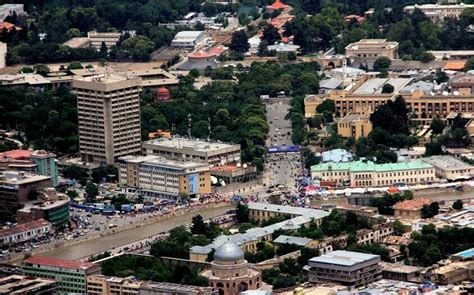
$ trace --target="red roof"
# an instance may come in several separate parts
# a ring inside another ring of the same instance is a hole
[[[408,200],[396,203],[393,207],[393,209],[414,211],[422,209],[424,205],[429,205],[431,202],[431,200],[424,198],[417,198],[419,199]]]
[[[189,54],[188,57],[195,58],[207,58],[214,57],[219,55],[226,50],[222,47],[215,47],[211,49],[206,51],[206,50],[199,49]]]
[[[20,27],[18,27],[11,23],[7,22],[0,22],[0,30],[4,30],[5,29],[9,32],[13,29],[18,30],[22,30],[22,28]]]
[[[77,269],[86,270],[90,268],[96,266],[92,263],[88,262],[83,262],[70,260],[56,259],[58,258],[49,257],[33,256],[23,261],[25,262],[24,263],[32,264],[36,264],[45,266],[60,267],[60,268]]]
[[[283,9],[287,7],[288,6],[284,4],[280,1],[282,0],[277,0],[271,5],[267,6],[268,9],[275,9],[275,10],[279,9]]]
[[[2,157],[14,159],[14,160],[27,159],[30,157],[33,152],[28,150],[16,149],[18,150],[12,150],[1,153],[0,154],[0,158]]]
[[[168,89],[164,87],[161,87],[157,89],[156,92],[156,93],[161,94],[169,94],[169,90]]]

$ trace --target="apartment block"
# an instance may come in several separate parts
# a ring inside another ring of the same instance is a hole
[[[396,183],[415,184],[425,183],[436,179],[435,170],[432,165],[420,160],[416,160],[408,162],[379,164],[369,161],[357,161],[342,163],[322,163],[317,165],[311,166],[311,174],[312,178],[327,181],[336,182],[342,186],[359,187],[388,186]]]
[[[380,57],[386,57],[390,59],[394,59],[398,58],[398,42],[388,41],[385,39],[363,39],[359,41],[348,45],[345,47],[346,52],[346,56],[352,57],[365,58],[371,58],[376,59]]]
[[[172,160],[157,156],[151,156],[128,156],[119,158],[118,162],[119,168],[119,184],[129,191],[139,191],[145,195],[157,197],[161,196],[176,197],[181,193],[185,193],[189,195],[197,195],[211,193],[211,186],[209,165],[206,163],[191,161],[182,161]]]
[[[308,265],[304,267],[308,272],[309,281],[312,283],[334,283],[352,287],[356,287],[368,284],[380,280],[382,277],[382,269],[379,263],[381,259],[379,255],[366,254],[357,252],[337,250],[321,256],[315,257],[309,260]]]
[[[87,276],[100,273],[101,269],[100,266],[92,263],[59,259],[50,257],[45,257],[33,256],[23,261],[23,265],[22,268],[25,275],[36,277],[53,279],[57,281],[60,289],[60,293],[74,293],[85,294],[87,291]]]
[[[139,93],[141,89],[141,82],[139,78],[132,78],[115,74],[106,73],[105,75],[92,76],[73,80],[72,85],[74,91],[77,95],[79,138],[81,159],[85,162],[113,164],[118,157],[140,153],[141,146],[140,104]]]

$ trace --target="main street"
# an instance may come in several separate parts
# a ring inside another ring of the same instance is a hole
[[[98,254],[111,249],[150,237],[169,230],[175,227],[182,225],[190,224],[193,216],[199,213],[205,219],[213,218],[225,214],[226,211],[234,207],[233,205],[227,205],[219,208],[207,208],[198,212],[192,212],[179,216],[173,217],[163,220],[129,229],[109,235],[103,236],[99,238],[84,241],[74,244],[58,248],[39,254],[39,255],[59,258],[64,259],[76,260],[93,255]]]

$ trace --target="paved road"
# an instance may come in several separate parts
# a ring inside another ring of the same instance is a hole
[[[174,227],[191,223],[192,216],[198,214],[194,212],[154,223],[142,226],[99,238],[87,241],[77,244],[55,249],[41,254],[43,256],[47,256],[65,259],[75,260],[95,254],[101,253],[107,250],[152,236],[162,232],[168,231]],[[228,210],[228,209],[234,207],[231,205],[218,208],[211,208],[205,209],[199,212],[203,217],[204,219],[213,218],[223,214]]]

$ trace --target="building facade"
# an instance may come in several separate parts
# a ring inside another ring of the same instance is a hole
[[[467,4],[462,3],[458,4],[443,5],[435,4],[430,4],[416,5],[404,6],[404,13],[413,13],[417,9],[422,11],[432,22],[439,23],[443,22],[445,18],[458,18],[464,9],[469,8],[474,8],[474,4]]]
[[[202,43],[203,43],[207,36],[206,32],[202,31],[182,31],[177,33],[171,43],[172,48],[173,47],[182,48],[193,48],[193,49],[200,45]]]
[[[0,244],[5,245],[14,244],[24,242],[53,233],[54,231],[53,227],[51,223],[43,219],[39,219],[27,223],[15,225],[9,228],[0,229]]]
[[[147,141],[142,144],[143,154],[148,155],[156,155],[171,159],[188,160],[206,162],[212,165],[224,165],[230,163],[236,163],[240,162],[240,145],[235,144],[207,141],[197,139],[174,137],[170,139],[162,138]]]
[[[423,207],[423,206],[428,205],[432,202],[428,199],[424,198],[418,198],[411,200],[407,200],[397,203],[393,206],[394,212],[394,216],[399,218],[406,219],[420,219],[422,216],[421,212]]]
[[[108,294],[123,295],[128,295],[139,294],[140,290],[141,282],[136,280],[134,277],[123,278],[115,277],[110,277],[102,275],[89,275],[87,278],[87,294],[94,295],[104,295]]]
[[[434,156],[423,158],[423,161],[430,164],[434,167],[435,171],[437,177],[444,179],[451,180],[457,180],[470,179],[474,174],[474,166],[464,162],[452,156],[446,155],[442,155],[440,156]]]
[[[369,161],[356,161],[345,163],[324,163],[311,166],[311,174],[312,178],[321,180],[335,182],[342,186],[361,187],[389,186],[397,183],[412,184],[428,183],[436,179],[434,166],[420,160],[413,160],[415,161],[397,163],[379,164]]]
[[[20,275],[12,275],[0,278],[0,294],[19,295],[59,295],[59,289],[56,280],[50,279],[37,278]]]
[[[113,74],[105,74],[105,76],[94,76],[73,80],[72,87],[77,96],[80,152],[82,160],[86,162],[113,164],[117,157],[140,153],[141,141],[140,104],[139,93],[141,89],[141,83],[139,78],[130,78]]]
[[[123,187],[133,190],[137,190],[146,195],[159,197],[160,196],[176,197],[180,194],[197,195],[206,194],[211,192],[211,186],[209,165],[201,162],[171,160],[156,156],[145,156],[139,157],[133,156],[119,157],[119,184]]]
[[[346,56],[352,57],[363,58],[369,58],[376,59],[382,57],[386,57],[390,59],[394,59],[398,58],[398,42],[388,41],[385,39],[363,39],[359,41],[348,45],[345,47],[346,52]]]
[[[382,269],[379,263],[381,259],[379,255],[366,254],[357,252],[345,251],[337,250],[321,256],[315,257],[309,260],[308,264],[305,268],[308,272],[309,281],[312,283],[334,283],[346,286],[355,287],[368,284],[380,280],[382,277]]]
[[[99,265],[91,264],[93,263],[66,260],[54,258],[46,257],[33,256],[23,261],[23,265],[22,268],[24,273],[29,276],[52,279],[57,280],[61,293],[76,293],[83,294],[87,292],[87,276],[100,273],[101,269]]]
[[[343,118],[337,122],[337,133],[341,136],[345,138],[353,137],[356,141],[361,136],[367,137],[370,132],[371,132],[373,127],[370,121],[370,117],[355,113],[349,113]]]
[[[116,45],[120,39],[120,38],[122,34],[118,32],[98,32],[94,31],[92,32],[88,32],[88,37],[90,46],[98,50],[101,48],[103,42],[107,46],[105,47],[110,48]]]

